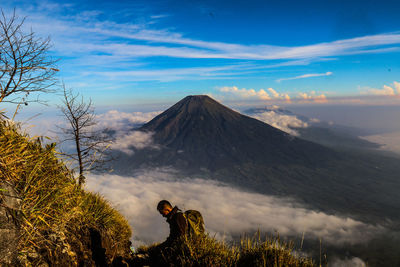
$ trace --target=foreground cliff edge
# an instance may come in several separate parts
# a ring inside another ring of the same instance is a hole
[[[138,266],[142,265],[130,251],[130,239],[132,232],[127,220],[101,196],[79,188],[72,173],[58,157],[55,148],[55,144],[43,145],[40,138],[32,138],[22,133],[17,123],[0,120],[0,262],[0,266]],[[298,257],[292,246],[282,243],[277,238],[264,241],[260,239],[244,239],[240,245],[230,246],[209,237],[186,243],[183,249],[163,260],[169,264],[189,266],[201,266],[205,264],[220,266],[263,266],[267,265],[288,266],[313,266],[313,262],[309,259]],[[143,247],[140,251],[145,253],[150,247]]]

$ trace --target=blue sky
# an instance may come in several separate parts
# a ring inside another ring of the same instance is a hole
[[[146,103],[174,102],[190,94],[208,94],[224,102],[268,104],[400,104],[400,23],[398,19],[400,4],[396,1],[207,1],[200,0],[172,1],[150,1],[9,1],[0,5],[7,14],[15,7],[18,15],[27,17],[25,26],[34,30],[38,35],[51,37],[53,45],[52,54],[59,59],[59,77],[70,87],[93,99],[95,104],[111,106],[136,105]],[[44,97],[55,103],[60,97],[52,95]]]

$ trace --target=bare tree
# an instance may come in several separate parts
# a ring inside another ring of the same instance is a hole
[[[111,140],[106,133],[106,129],[99,129],[96,127],[98,123],[94,112],[94,108],[91,100],[86,103],[81,95],[73,93],[71,89],[67,90],[63,84],[64,93],[63,104],[60,108],[68,123],[69,124],[67,128],[61,128],[65,136],[62,142],[73,142],[74,144],[76,153],[65,153],[63,154],[77,162],[79,172],[78,183],[80,187],[85,181],[85,173],[96,169],[99,170],[105,168],[105,163],[111,159],[108,147],[111,143]]]
[[[25,32],[23,28],[25,19],[19,19],[15,13],[15,9],[9,19],[1,9],[0,24],[0,102],[6,102],[26,105],[30,102],[41,102],[38,97],[32,100],[29,97],[31,93],[36,93],[41,92],[46,93],[51,91],[51,87],[56,83],[55,74],[58,70],[55,66],[56,61],[49,55],[50,43],[50,38],[44,39],[37,36],[33,31]]]

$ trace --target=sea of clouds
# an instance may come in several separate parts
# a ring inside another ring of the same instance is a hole
[[[155,242],[162,242],[168,235],[168,225],[156,210],[157,202],[163,199],[169,200],[183,210],[192,209],[199,210],[203,215],[208,232],[220,239],[231,240],[233,236],[238,236],[246,233],[252,235],[258,230],[272,233],[277,232],[283,236],[296,236],[300,238],[303,234],[307,238],[321,238],[323,242],[332,244],[357,243],[366,242],[377,234],[384,231],[383,227],[370,225],[356,220],[315,211],[300,206],[294,200],[281,198],[243,191],[215,181],[196,178],[177,180],[172,170],[145,170],[131,177],[126,177],[109,174],[103,175],[88,175],[86,187],[92,191],[98,192],[107,198],[128,220],[133,230],[133,235],[132,239],[135,246],[142,244],[149,244]]]

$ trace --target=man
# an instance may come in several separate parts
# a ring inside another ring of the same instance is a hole
[[[177,206],[173,207],[169,201],[165,200],[161,200],[157,205],[157,209],[162,216],[166,218],[170,229],[170,233],[166,241],[162,243],[159,247],[162,248],[170,247],[177,241],[181,238],[185,236],[188,228],[187,221],[182,212],[178,208]]]

